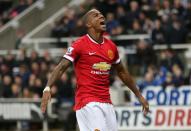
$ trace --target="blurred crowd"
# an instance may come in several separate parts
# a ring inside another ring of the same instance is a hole
[[[22,12],[35,2],[37,0],[1,0],[0,3],[0,28],[5,24]]]
[[[187,67],[187,63],[186,61],[183,52],[185,51],[175,50],[169,48],[158,51],[154,50],[147,40],[138,40],[136,44],[136,52],[137,53],[133,54],[126,55],[127,61],[126,65],[128,69],[133,76],[135,76],[137,84],[140,90],[143,91],[146,87],[151,86],[162,86],[164,90],[165,89],[169,86],[173,87],[178,88],[183,85],[190,85],[191,83],[191,70]],[[117,78],[113,81],[113,86],[116,88],[122,87],[123,83]]]
[[[185,73],[187,68],[184,60],[179,51],[179,55],[178,53],[170,48],[157,52],[152,48],[153,44],[167,44],[169,45],[177,43],[184,43],[189,42],[188,38],[191,34],[191,0],[88,0],[83,3],[79,8],[69,8],[65,13],[62,18],[55,22],[55,24],[51,32],[51,36],[56,38],[65,37],[76,36],[80,36],[86,33],[81,17],[90,9],[95,8],[101,11],[106,18],[107,32],[110,36],[118,35],[123,34],[148,34],[151,36],[151,40],[141,40],[130,42],[131,43],[135,43],[136,49],[136,53],[132,55],[127,55],[128,63],[129,67],[132,72],[138,76],[142,76],[136,81],[141,90],[150,85],[155,85],[153,86],[161,85],[165,88],[172,85],[173,86],[178,87],[185,84],[190,84],[190,73]],[[114,85],[119,85],[118,82],[114,81]],[[120,42],[116,43],[120,45]]]
[[[132,0],[89,0],[79,6],[78,12],[72,8],[68,9],[62,19],[56,22],[56,24],[51,33],[53,37],[73,36],[77,36],[85,34],[85,30],[82,19],[78,19],[89,9],[94,8],[98,8],[106,17],[107,31],[111,36],[125,33],[126,34],[138,34],[147,33],[152,34],[152,40],[139,40],[135,43],[136,49],[136,53],[132,55],[127,55],[127,61],[126,65],[135,76],[137,76],[137,83],[141,90],[150,85],[155,85],[153,86],[161,85],[165,88],[170,85],[177,87],[186,84],[190,84],[190,74],[188,72],[184,59],[175,51],[169,48],[165,50],[157,51],[152,48],[153,43],[177,43],[186,42],[186,36],[190,31],[191,1],[185,0],[179,1],[181,0],[142,0],[138,1]],[[7,98],[23,97],[26,98],[41,98],[43,89],[45,86],[50,73],[54,68],[58,62],[58,59],[52,58],[48,51],[45,51],[41,57],[36,51],[32,51],[28,56],[25,49],[20,49],[18,55],[14,55],[10,52],[4,56],[0,56],[0,96]],[[69,70],[68,72],[64,73],[52,88],[52,95],[60,101],[68,101],[73,102],[74,91],[76,80],[73,71]],[[19,0],[19,4],[8,12],[11,14],[14,12],[20,12],[28,7],[29,3],[33,3],[33,0]],[[120,85],[116,84],[119,80],[115,77],[111,77],[111,85]],[[9,0],[5,2],[13,2]],[[3,12],[7,10],[2,11]]]
[[[68,8],[65,12],[62,18],[55,22],[50,35],[57,38],[75,36],[80,36],[86,34],[86,30],[84,26],[81,18],[89,9],[96,8],[102,12],[106,18],[107,32],[110,36],[125,34],[149,34],[152,39],[150,40],[140,40],[132,42],[136,48],[136,52],[132,54],[125,54],[126,63],[124,63],[131,73],[135,76],[138,87],[142,91],[148,86],[161,86],[165,89],[171,86],[178,88],[182,85],[187,85],[191,84],[191,71],[188,70],[186,63],[181,55],[181,51],[178,53],[170,48],[157,51],[153,49],[153,44],[163,44],[182,43],[189,42],[188,38],[191,33],[191,0],[87,0],[77,8]],[[7,55],[0,56],[0,98],[32,98],[34,99],[41,98],[43,90],[46,85],[48,77],[61,58],[51,56],[50,52],[46,51],[40,54],[35,51],[28,52],[28,50],[20,49],[17,55],[13,55],[11,51],[6,54]],[[76,84],[76,79],[72,68],[71,66],[51,88],[52,97],[57,99],[59,105],[68,102],[73,104],[74,100],[74,92]],[[15,1],[9,0],[4,0],[0,2],[0,28],[11,19],[15,17],[37,0],[19,0]],[[113,71],[110,85],[114,88],[118,88],[124,85],[115,74]],[[18,30],[18,36],[24,36],[23,30]]]
[[[4,98],[41,98],[43,89],[46,85],[47,81],[47,79],[52,71],[56,65],[58,61],[54,58],[51,57],[48,51],[45,51],[43,55],[41,57],[36,51],[32,51],[29,57],[26,54],[25,50],[21,49],[18,54],[19,55],[12,55],[10,51],[6,56],[0,56],[0,96]],[[51,89],[52,91],[52,97],[56,98],[60,101],[68,101],[73,102],[73,97],[74,95],[73,90],[75,86],[76,81],[75,77],[72,72],[73,71],[67,71],[69,72],[64,73],[60,79],[55,83]]]
[[[161,44],[168,43],[166,44],[179,43],[183,43],[187,42],[187,38],[191,31],[191,0],[88,0],[83,3],[80,8],[74,9],[71,8],[66,11],[64,15],[60,20],[56,21],[54,26],[51,32],[51,36],[56,37],[60,37],[79,36],[85,34],[85,29],[83,26],[83,22],[80,18],[86,11],[92,8],[96,8],[102,12],[106,18],[107,31],[110,35],[131,34],[143,34],[147,33],[151,35],[154,44]]]
[[[153,50],[152,43],[179,43],[186,42],[186,37],[191,28],[190,24],[191,18],[191,2],[187,0],[173,0],[175,1],[167,0],[142,0],[138,1],[132,0],[89,0],[82,4],[77,13],[75,9],[69,8],[66,12],[62,19],[61,19],[54,24],[56,24],[51,33],[52,37],[79,36],[85,34],[85,30],[82,19],[79,18],[88,10],[95,7],[101,11],[106,17],[107,31],[110,35],[127,34],[139,34],[148,33],[152,35],[152,41],[142,40],[137,41],[136,46],[136,54],[127,56],[129,68],[133,67],[131,71],[138,71],[132,73],[138,76],[137,83],[141,90],[150,85],[158,86],[162,85],[164,89],[168,86],[172,85],[173,86],[178,87],[185,84],[190,84],[190,74],[186,73],[186,65],[182,58],[175,52],[171,48],[157,52]],[[12,55],[11,52],[4,56],[0,56],[0,96],[6,98],[14,98],[18,97],[31,98],[40,98],[47,81],[47,79],[58,61],[51,57],[48,51],[45,51],[41,57],[36,51],[32,51],[29,56],[24,49],[20,49],[18,55]],[[69,70],[68,72],[64,73],[52,88],[52,95],[60,101],[68,101],[73,102],[74,91],[76,80],[73,71]],[[17,6],[12,6],[13,2],[9,0],[7,1],[0,1],[1,21],[7,16],[8,18],[14,17],[25,9],[35,1],[33,0],[19,0]],[[119,80],[115,77],[113,77],[111,84],[115,85]]]
[[[14,55],[10,52],[4,56],[0,56],[0,96],[4,98],[34,98],[34,99],[42,97],[42,92],[47,82],[48,77],[57,64],[61,58],[53,58],[48,51],[45,51],[41,57],[36,51],[32,51],[29,56],[24,49],[20,49],[18,55]],[[158,54],[158,59],[156,53],[146,45],[144,41],[140,41],[137,45],[139,46],[137,52],[133,59],[135,61],[128,64],[133,65],[133,70],[137,70],[139,73],[135,75],[137,79],[137,83],[141,90],[150,85],[157,86],[161,85],[165,88],[170,85],[177,87],[186,84],[190,84],[189,78],[190,74],[185,75],[185,66],[180,58],[176,53],[176,52],[170,49],[160,51]],[[73,103],[74,91],[76,84],[76,79],[73,70],[69,69],[66,73],[64,73],[60,79],[58,79],[51,89],[52,91],[52,96],[57,99],[61,102],[66,101]],[[111,77],[111,85],[115,86],[117,82],[119,82],[118,78],[114,77]],[[148,57],[148,55],[152,56],[154,57]],[[138,71],[136,68],[137,65]]]

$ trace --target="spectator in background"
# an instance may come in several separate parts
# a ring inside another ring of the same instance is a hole
[[[12,83],[12,78],[8,75],[7,75],[3,77],[2,86],[2,91],[3,89],[2,96],[2,97],[6,98],[10,98],[12,95],[11,85]]]
[[[155,78],[158,84],[158,85],[162,85],[166,80],[167,75],[169,71],[168,71],[166,67],[162,66],[161,66],[158,73],[157,73]]]
[[[11,74],[12,72],[12,70],[15,65],[16,62],[15,61],[14,55],[10,53],[12,52],[8,51],[7,55],[5,56],[4,63],[9,67],[10,71]]]
[[[78,19],[76,22],[76,24],[74,28],[76,29],[72,30],[72,35],[75,36],[80,36],[86,34],[84,24],[83,26],[83,22],[82,19]]]
[[[35,83],[32,83],[33,85],[29,87],[29,88],[33,94],[35,98],[40,98],[42,96],[42,92],[44,87],[42,86],[44,86],[41,79],[36,77],[35,78],[34,80],[33,78],[33,82]]]
[[[19,0],[19,1],[18,5],[13,8],[10,14],[11,18],[17,17],[16,16],[27,8],[29,7],[27,6],[29,6],[25,0]]]
[[[183,73],[180,67],[176,64],[175,63],[172,67],[173,78],[173,82],[175,87],[179,87],[183,85],[184,85],[184,79],[185,79],[183,75]]]
[[[23,91],[22,97],[25,98],[32,98],[32,95],[28,88],[24,88]]]
[[[159,57],[160,62],[159,60],[160,66],[163,66],[167,68],[167,70],[171,71],[173,65],[176,64],[181,68],[181,70],[185,71],[184,70],[184,65],[179,57],[176,53],[176,52],[171,49],[166,49],[168,50],[165,50],[160,53],[160,59]]]
[[[169,44],[180,43],[185,43],[186,41],[187,36],[187,32],[183,25],[181,24],[180,20],[174,20],[172,24],[172,26],[169,31],[168,34],[167,39],[168,37],[167,41]]]
[[[18,73],[22,79],[22,83],[23,87],[27,87],[29,84],[29,78],[31,73],[28,66],[24,64],[21,64],[19,67],[19,73]]]
[[[97,5],[98,9],[99,10],[104,13],[102,14],[105,15],[109,12],[111,13],[115,13],[115,12],[117,8],[118,4],[116,0],[102,0],[104,1],[99,1]]]
[[[162,4],[162,8],[158,11],[158,15],[160,16],[167,15],[165,16],[170,16],[170,14],[172,10],[171,11],[170,1],[168,0],[163,0]]]
[[[119,23],[117,19],[115,19],[115,17],[113,13],[107,13],[106,18],[107,24],[106,22],[107,32],[110,34],[112,34],[112,30],[118,27],[119,25]]]
[[[151,8],[151,12],[147,12],[150,14],[148,15],[152,15],[152,18],[155,19],[158,17],[159,17],[159,13],[158,13],[161,8],[161,5],[160,0],[153,0],[151,4],[150,3]]]
[[[162,84],[163,89],[167,89],[165,88],[169,86],[174,86],[172,73],[168,72],[166,75],[166,76],[165,80]]]
[[[151,86],[157,86],[158,84],[156,80],[155,82],[154,74],[151,72],[146,72],[144,76],[144,80],[143,81],[138,83],[138,86],[141,91],[143,91],[146,87]]]
[[[142,29],[140,24],[138,20],[134,20],[132,23],[132,27],[131,30],[128,31],[129,34],[143,34],[144,32]]]
[[[121,25],[125,28],[127,28],[126,24],[127,22],[127,18],[125,10],[123,6],[118,6],[116,12],[117,16],[116,14],[116,17],[120,24]]]
[[[21,48],[20,50],[19,48],[19,52],[17,56],[16,55],[16,59],[17,63],[16,61],[17,65],[18,66],[19,66],[23,64],[29,66],[30,62],[29,63],[29,59],[26,54],[26,50]]]
[[[145,14],[145,12],[141,11],[139,15],[139,18],[138,19],[141,26],[142,28],[145,23],[147,18]]]
[[[11,72],[10,67],[6,64],[3,62],[0,66],[0,73],[2,77],[6,75],[12,76],[10,75],[12,75]]]
[[[64,37],[68,37],[70,35],[70,31],[69,26],[68,27],[69,22],[68,18],[65,16],[59,21],[55,22],[55,25],[51,32],[51,36],[54,37],[59,38]]]
[[[169,30],[171,25],[170,18],[170,17],[166,15],[161,15],[163,16],[159,17],[161,20],[161,24],[165,32],[169,32],[167,31]],[[166,37],[167,39],[167,36]]]
[[[146,17],[145,22],[142,28],[144,32],[144,33],[151,34],[152,32],[153,27],[153,23],[151,19],[149,18],[147,18]]]
[[[151,9],[152,11],[154,1],[157,1],[155,0],[141,0],[140,5],[141,10],[145,12],[151,12]]]
[[[40,67],[38,63],[37,62],[33,62],[32,64],[31,62],[31,73],[37,76],[41,75],[40,74]]]
[[[139,17],[140,10],[139,5],[137,1],[131,1],[130,4],[130,10],[127,14],[127,19],[128,21],[127,26],[130,27],[131,27],[132,24],[134,20],[138,19]]]
[[[76,22],[75,15],[76,14],[74,9],[70,8],[66,10],[65,15],[66,16],[68,20],[68,24],[67,25],[69,29],[69,30],[73,30],[75,26],[75,20]]]
[[[40,72],[39,76],[43,83],[45,84],[47,80],[47,78],[45,74],[48,74],[49,68],[49,63],[48,65],[45,61],[41,61],[39,66],[40,70]]]
[[[53,63],[53,58],[51,56],[49,51],[47,49],[46,52],[45,50],[41,59],[41,61],[45,62],[48,66],[52,63]]]
[[[19,1],[18,5],[15,6],[10,13],[10,17],[13,18],[15,17],[29,7],[29,6],[33,4],[34,0],[19,0]]]
[[[158,19],[156,20],[155,21],[155,25],[153,30],[152,31],[152,37],[151,35],[153,43],[156,44],[162,44],[166,43],[165,32],[162,27],[161,24],[160,20]]]
[[[58,91],[60,98],[61,101],[72,102],[74,96],[73,95],[73,90],[71,80],[68,75],[69,74],[63,73],[62,77],[61,75],[60,81],[59,79],[56,83],[57,88],[58,86]]]
[[[19,75],[15,75],[17,76],[14,76],[14,84],[18,85],[19,87],[23,87],[22,83],[22,79]]]
[[[151,44],[144,40],[140,40],[139,42],[138,40],[137,46],[137,50],[136,57],[137,61],[142,69],[141,74],[144,74],[146,70],[149,65],[155,65],[157,60],[155,51],[153,49]]]
[[[34,50],[33,50],[30,55],[29,60],[30,66],[33,62],[37,62],[37,64],[40,60],[40,59],[37,52]]]
[[[119,35],[123,34],[124,30],[122,26],[119,25],[114,28],[113,27],[110,34],[111,36],[114,35]]]
[[[63,37],[67,37],[71,35],[73,28],[74,30],[75,24],[75,11],[72,9],[67,9],[64,15],[60,20],[55,22],[55,25],[51,32],[51,36],[54,37],[59,38]]]
[[[19,98],[21,95],[21,87],[18,85],[14,83],[11,85],[11,94],[13,94],[9,97],[14,98]]]
[[[178,13],[177,14],[179,18],[183,19],[183,18],[185,15],[185,10],[180,0],[175,0],[173,1],[173,5],[172,12]]]

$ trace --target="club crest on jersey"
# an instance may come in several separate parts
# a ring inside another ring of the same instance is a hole
[[[73,47],[69,47],[66,53],[66,54],[71,55],[74,48]]]
[[[107,53],[108,53],[108,57],[112,60],[114,58],[114,54],[112,50],[109,49]]]
[[[107,71],[111,69],[111,65],[106,63],[107,62],[101,62],[93,64],[92,68],[98,70],[103,71]]]

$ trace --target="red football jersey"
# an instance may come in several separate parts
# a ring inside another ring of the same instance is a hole
[[[64,58],[65,58],[73,62],[74,62],[74,68],[77,80],[77,85],[75,95],[75,105],[74,109],[77,110],[81,108],[90,102],[96,102],[111,103],[110,95],[109,90],[109,79],[110,71],[112,64],[116,64],[120,62],[119,56],[116,45],[110,40],[105,38],[104,38],[102,43],[99,43],[95,42],[88,34],[81,37],[73,43],[71,47],[68,48],[68,50],[64,56]]]

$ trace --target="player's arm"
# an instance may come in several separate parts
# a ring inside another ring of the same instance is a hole
[[[68,59],[63,58],[60,62],[55,68],[51,74],[49,80],[48,78],[47,86],[50,87],[52,86],[57,79],[61,77],[61,76],[67,68],[71,65],[71,61],[67,60]]]
[[[136,84],[132,77],[129,73],[128,70],[126,70],[121,62],[117,64],[114,64],[113,66],[116,70],[119,77],[123,82],[124,84],[128,86],[128,88],[130,88],[137,97],[143,106],[143,109],[145,115],[149,110],[149,105],[148,103],[141,94],[139,90],[137,89]]]
[[[51,94],[50,89],[53,84],[54,84],[57,79],[61,77],[61,76],[68,67],[69,67],[71,63],[72,62],[66,59],[64,57],[60,62],[55,68],[48,79],[48,80],[45,90],[44,88],[41,104],[41,110],[43,113],[47,110],[46,109],[48,102],[51,98]]]

